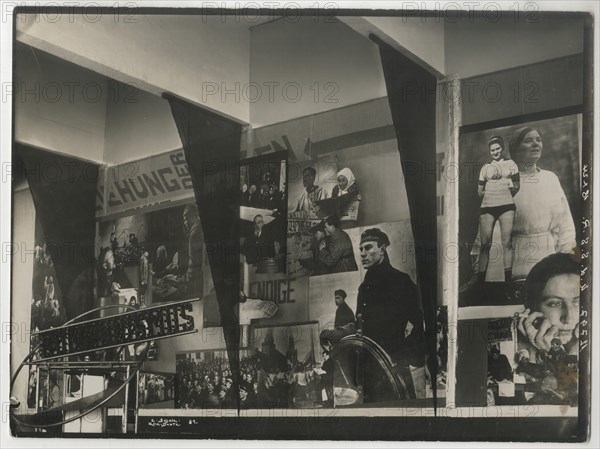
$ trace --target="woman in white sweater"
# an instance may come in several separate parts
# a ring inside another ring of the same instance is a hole
[[[530,127],[524,127],[515,131],[509,143],[509,152],[519,171],[520,188],[513,198],[516,208],[512,232],[512,281],[524,281],[533,266],[547,256],[556,253],[574,253],[576,248],[576,237],[574,221],[564,192],[557,176],[551,171],[540,169],[537,165],[543,150],[543,141],[540,131]],[[471,252],[474,270],[478,273],[481,245],[479,231]],[[473,282],[463,285],[460,290],[465,290]],[[496,278],[487,280],[502,281]]]
[[[576,236],[574,223],[567,200],[558,178],[554,173],[537,167],[537,163],[542,154],[543,146],[542,136],[538,130],[528,127],[517,129],[512,138],[509,147],[511,155],[519,167],[520,181],[520,190],[515,196],[516,211],[513,229],[513,280],[525,279],[533,266],[545,257],[554,253],[574,253],[576,246]]]

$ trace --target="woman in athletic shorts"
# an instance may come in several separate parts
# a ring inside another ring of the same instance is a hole
[[[478,187],[478,193],[482,200],[479,221],[479,229],[481,244],[478,279],[480,283],[485,282],[494,227],[498,220],[500,224],[501,240],[502,245],[505,279],[506,284],[511,281],[512,273],[512,236],[516,207],[513,198],[520,188],[519,177],[519,169],[513,160],[503,158],[504,142],[501,136],[494,136],[487,143],[492,160],[483,166],[480,172]]]

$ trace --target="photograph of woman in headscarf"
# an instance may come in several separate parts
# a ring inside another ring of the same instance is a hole
[[[334,186],[332,193],[332,199],[335,199],[337,204],[336,210],[336,214],[340,219],[340,225],[344,228],[357,225],[359,206],[362,199],[359,190],[358,182],[350,168],[343,168],[338,172],[337,179],[337,185]]]

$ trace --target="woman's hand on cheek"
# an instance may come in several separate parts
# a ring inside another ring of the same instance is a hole
[[[533,312],[533,314],[529,308],[524,311],[524,312],[519,319],[518,328],[522,335],[527,337],[531,343],[533,339],[537,333],[537,329],[534,328],[533,322],[539,317],[543,316],[543,314],[539,312]]]
[[[571,340],[565,344],[564,343],[564,348],[568,355],[575,355],[578,353],[579,347],[579,324],[577,324],[575,328],[573,330]]]
[[[559,331],[558,327],[552,325],[550,321],[546,319],[544,319],[539,329],[535,338],[534,344],[538,349],[548,351],[552,348],[552,340],[557,337],[558,337]]]
[[[552,325],[548,320],[544,318],[538,330],[535,326],[535,321],[544,317],[544,314],[540,312],[530,312],[530,309],[526,309],[524,314],[525,316],[520,318],[518,326],[519,331],[528,339],[529,343],[538,349],[549,350],[551,346],[551,339],[558,335],[558,328]]]

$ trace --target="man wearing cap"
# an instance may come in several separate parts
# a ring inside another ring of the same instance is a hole
[[[356,313],[357,323],[363,334],[378,343],[390,356],[405,365],[421,366],[424,362],[422,350],[423,338],[423,315],[416,286],[412,281],[409,275],[392,267],[386,250],[390,243],[388,236],[378,228],[372,228],[362,232],[360,246],[361,264],[367,270],[363,281],[359,288]]]
[[[355,323],[355,318],[354,313],[345,301],[347,295],[344,290],[339,289],[334,291],[334,300],[337,307],[335,316],[334,327],[342,327],[350,323]]]

